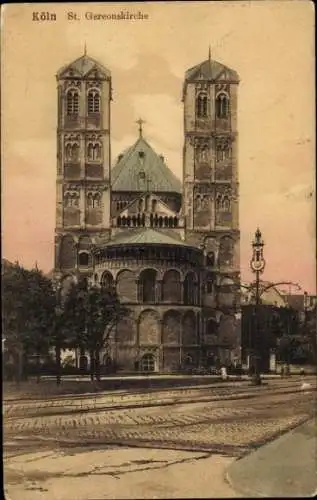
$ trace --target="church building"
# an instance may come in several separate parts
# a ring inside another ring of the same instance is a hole
[[[186,71],[183,86],[184,132],[183,161],[183,183],[174,175],[161,152],[156,152],[147,139],[142,120],[138,120],[138,133],[134,144],[130,145],[111,163],[111,122],[112,78],[109,69],[85,54],[58,71],[57,180],[55,247],[55,278],[65,285],[79,273],[100,286],[115,286],[121,301],[130,309],[131,314],[119,323],[110,341],[110,350],[107,354],[122,370],[131,371],[177,372],[186,368],[213,365],[217,359],[223,364],[240,358],[240,317],[239,282],[240,278],[239,233],[237,96],[239,80],[237,73],[210,57]]]

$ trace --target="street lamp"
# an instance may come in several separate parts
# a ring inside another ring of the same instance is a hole
[[[260,276],[263,272],[265,267],[265,261],[263,256],[263,252],[264,242],[262,239],[262,235],[258,227],[255,237],[252,243],[252,257],[250,262],[250,266],[252,271],[255,275],[255,322],[254,345],[254,374],[251,382],[255,385],[261,385],[260,369],[259,362],[260,360],[259,345],[259,315],[260,293]]]

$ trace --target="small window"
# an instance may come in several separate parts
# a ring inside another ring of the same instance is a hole
[[[100,159],[101,157],[101,145],[98,143],[93,143],[89,142],[87,146],[87,159],[90,161],[95,161]]]
[[[145,372],[153,372],[155,369],[155,362],[154,355],[152,354],[146,354],[142,357],[141,362],[141,370]]]
[[[79,95],[77,90],[70,89],[67,93],[66,103],[67,111],[67,115],[76,115],[76,117],[79,113]]]
[[[143,159],[145,156],[145,155],[144,151],[139,151],[139,158]]]
[[[88,114],[96,114],[100,113],[100,96],[99,91],[95,90],[90,90],[88,93],[87,102],[88,100]]]
[[[86,267],[88,267],[89,261],[89,254],[86,252],[81,252],[79,255],[79,266]]]
[[[198,118],[202,118],[207,117],[208,113],[208,103],[207,94],[203,93],[199,93],[196,100],[196,114]]]
[[[229,114],[229,99],[227,95],[223,93],[221,93],[217,96],[216,101],[216,117],[220,119],[224,119],[228,118]]]

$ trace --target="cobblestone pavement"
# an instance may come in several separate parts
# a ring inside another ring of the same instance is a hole
[[[199,391],[172,391],[130,396],[99,395],[95,397],[62,401],[53,400],[11,404],[5,406],[4,433],[7,453],[16,448],[11,443],[32,441],[35,447],[53,442],[65,446],[80,442],[97,446],[116,444],[142,447],[146,446],[161,448],[199,450],[205,450],[231,456],[240,456],[270,439],[309,418],[315,411],[315,390],[302,391],[298,383],[282,381],[284,383],[258,387],[214,388],[208,392],[205,387]],[[169,405],[164,405],[164,399],[169,398]]]
[[[256,387],[250,387],[246,382],[226,383],[226,385],[199,386],[195,388],[172,389],[134,392],[127,392],[121,391],[83,395],[55,397],[48,397],[36,400],[5,400],[3,404],[3,414],[4,418],[34,416],[83,411],[99,410],[120,407],[138,407],[174,404],[181,401],[209,401],[221,398],[232,397],[240,398],[251,397],[263,392],[263,388],[271,392],[292,392],[295,390],[300,390],[301,379],[287,379],[285,380],[271,380],[266,386]],[[309,380],[315,388],[316,386],[316,379],[313,378]]]

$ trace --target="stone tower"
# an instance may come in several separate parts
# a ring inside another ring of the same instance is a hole
[[[110,231],[111,182],[110,175],[110,113],[111,91],[111,74],[108,70],[85,54],[78,59],[60,69],[57,74],[58,108],[57,143],[56,225],[55,234],[55,272],[63,276],[79,272],[89,275],[92,271],[91,247],[95,241],[96,237],[109,239]]]
[[[186,241],[204,248],[205,258],[205,286],[203,293],[205,307],[231,315],[238,305],[238,288],[231,286],[238,281],[240,264],[239,250],[238,176],[237,153],[237,95],[239,78],[236,72],[217,62],[212,60],[209,53],[208,59],[186,71],[183,91],[184,113],[183,186],[183,212],[186,222]]]

